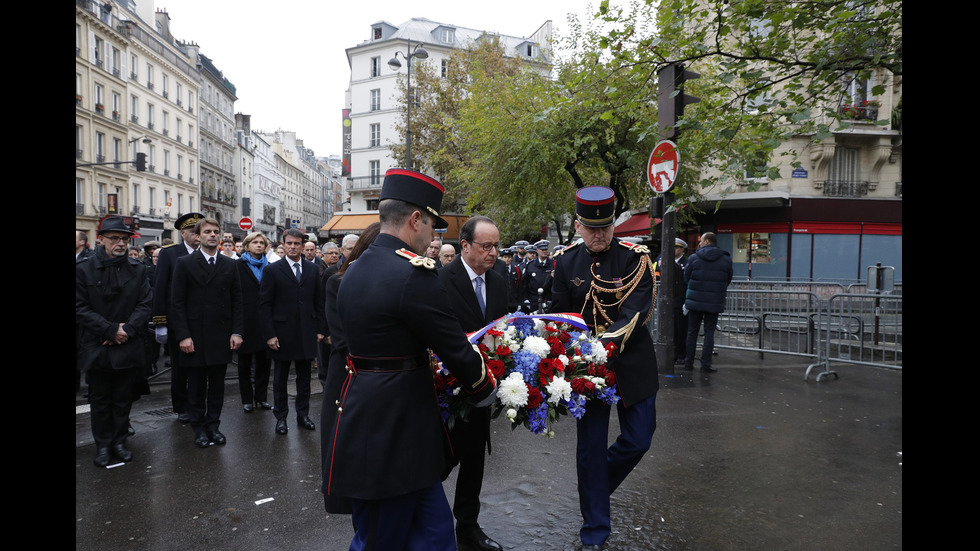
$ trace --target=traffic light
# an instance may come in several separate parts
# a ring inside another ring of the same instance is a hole
[[[685,105],[700,102],[699,98],[684,93],[684,82],[700,78],[699,74],[685,69],[682,63],[673,63],[662,68],[658,73],[658,125],[661,132],[661,139],[676,140],[680,131],[674,126],[683,116]]]
[[[138,172],[142,172],[146,171],[146,153],[139,152],[136,156],[136,169]]]

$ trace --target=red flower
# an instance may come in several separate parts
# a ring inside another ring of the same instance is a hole
[[[595,390],[595,386],[593,382],[587,379],[581,378],[573,378],[571,382],[572,390],[576,393],[582,395],[587,395],[593,393]]]
[[[557,356],[565,353],[565,348],[561,341],[558,337],[552,336],[548,336],[546,340],[551,345],[550,354],[556,356]]]
[[[605,378],[606,379],[606,383],[609,387],[616,384],[616,377],[615,373],[611,370],[607,370]]]
[[[490,370],[493,376],[497,379],[501,379],[505,373],[506,367],[503,361],[496,359],[487,361],[487,366]]]
[[[528,397],[527,408],[532,409],[538,407],[543,402],[543,397],[540,391],[536,388],[528,386]]]
[[[498,345],[495,352],[498,356],[510,356],[511,354],[511,350],[508,346]]]

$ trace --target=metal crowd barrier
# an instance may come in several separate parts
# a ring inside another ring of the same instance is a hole
[[[814,361],[806,369],[805,380],[820,367],[824,369],[815,377],[818,381],[828,375],[838,375],[830,369],[830,362],[838,362],[901,369],[902,361],[902,299],[900,287],[891,294],[867,294],[863,285],[813,282],[773,282],[733,281],[728,290],[725,311],[719,317],[715,338],[715,347],[759,352],[761,358],[766,353],[802,356]],[[656,342],[659,317],[655,312],[648,324]]]

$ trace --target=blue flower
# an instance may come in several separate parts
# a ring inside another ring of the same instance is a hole
[[[600,400],[609,405],[616,405],[620,398],[616,394],[616,385],[611,386],[607,387],[597,393],[597,396]]]
[[[529,429],[536,434],[542,434],[547,431],[548,407],[546,403],[543,403],[536,408],[527,410],[529,418],[528,417]]]
[[[511,355],[515,365],[515,371],[519,372],[523,377],[526,383],[533,383],[538,374],[538,366],[540,359],[537,355],[525,350],[520,350]]]
[[[569,413],[576,419],[580,419],[584,416],[585,412],[586,397],[583,396],[576,393],[572,393],[571,398],[568,402],[567,405]]]
[[[536,335],[534,319],[530,318],[519,318],[512,321],[512,323],[520,337],[525,338],[532,335]]]

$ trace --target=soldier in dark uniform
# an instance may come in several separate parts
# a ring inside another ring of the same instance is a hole
[[[541,240],[533,245],[537,252],[536,258],[528,261],[522,279],[524,301],[524,307],[529,309],[528,312],[537,312],[541,304],[550,302],[551,298],[552,279],[555,263],[549,256],[550,243],[546,240]]]
[[[646,325],[653,309],[653,280],[651,260],[647,248],[621,241],[613,236],[614,196],[610,188],[594,186],[583,188],[576,194],[576,229],[584,241],[572,245],[557,253],[554,275],[552,312],[578,312],[602,342],[615,345],[607,364],[614,372],[621,401],[616,405],[621,433],[613,445],[607,445],[611,406],[599,400],[588,401],[585,415],[577,422],[577,462],[578,486],[583,523],[580,534],[584,550],[599,550],[611,532],[610,496],[638,463],[650,446],[656,423],[655,401],[658,388],[658,371],[653,342]]]
[[[348,376],[344,382],[332,431],[335,436],[323,453],[332,454],[324,483],[328,494],[350,498],[355,534],[350,549],[411,549],[442,550],[456,549],[453,516],[440,481],[446,465],[446,437],[434,392],[429,353],[430,349],[461,382],[461,387],[479,407],[491,404],[496,394],[494,379],[484,364],[481,354],[470,344],[454,314],[449,298],[435,271],[435,262],[423,256],[434,230],[449,225],[438,214],[444,190],[439,182],[423,174],[405,169],[389,169],[384,179],[379,206],[381,233],[372,245],[350,266],[338,289],[337,309],[348,347]]]

